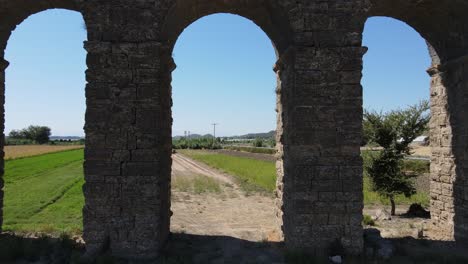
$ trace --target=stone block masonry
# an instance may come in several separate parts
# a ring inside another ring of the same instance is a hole
[[[282,229],[286,247],[321,255],[326,254],[331,244],[339,242],[349,254],[360,254],[363,248],[362,212],[363,206],[362,181],[362,162],[359,149],[362,135],[362,59],[367,49],[362,46],[362,33],[365,21],[371,16],[388,16],[405,22],[416,29],[427,41],[433,64],[429,71],[431,77],[431,144],[432,148],[431,179],[431,208],[434,224],[446,237],[462,242],[468,241],[468,68],[467,64],[468,22],[466,1],[440,0],[236,0],[228,1],[188,0],[0,0],[0,105],[2,132],[4,127],[5,70],[9,64],[3,58],[8,39],[15,27],[31,14],[53,8],[63,8],[80,12],[85,19],[88,36],[85,48],[88,52],[86,78],[86,126],[85,177],[84,236],[88,253],[92,255],[108,249],[116,256],[134,259],[149,259],[157,257],[169,234],[170,215],[171,133],[172,119],[171,74],[175,67],[171,52],[180,33],[195,20],[214,13],[232,13],[250,19],[266,32],[276,49],[278,61],[274,67],[278,78],[277,97],[277,205],[278,227]],[[2,157],[0,164],[1,175],[4,167]]]

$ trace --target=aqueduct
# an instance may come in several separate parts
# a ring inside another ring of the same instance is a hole
[[[288,248],[319,253],[338,239],[349,253],[360,253],[363,248],[363,230],[361,225],[363,204],[362,185],[362,161],[360,155],[362,108],[362,58],[366,51],[362,44],[362,33],[365,21],[372,16],[387,16],[406,22],[418,31],[428,42],[433,64],[428,71],[432,77],[431,92],[431,145],[433,150],[431,166],[431,211],[434,224],[449,238],[462,242],[468,241],[468,18],[468,3],[464,0],[180,0],[0,0],[0,105],[2,132],[3,128],[5,70],[9,63],[3,59],[5,46],[13,29],[30,15],[50,8],[62,8],[82,12],[88,31],[87,51],[86,122],[85,179],[84,236],[89,253],[109,248],[117,256],[137,258],[155,257],[169,235],[171,150],[171,73],[175,66],[170,54],[178,35],[192,22],[206,15],[217,13],[232,13],[251,19],[269,35],[277,50],[278,101],[278,163],[277,206],[278,218]]]

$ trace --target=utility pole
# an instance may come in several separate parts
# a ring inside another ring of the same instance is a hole
[[[215,146],[216,134],[216,126],[220,124],[217,123],[213,123],[212,126],[213,124],[213,147]]]

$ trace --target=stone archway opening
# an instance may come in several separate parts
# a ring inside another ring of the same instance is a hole
[[[66,9],[46,9],[30,16],[19,24],[9,38],[4,52],[8,67],[5,71],[5,86],[1,97],[5,99],[5,123],[2,122],[3,132],[7,137],[6,143],[2,141],[2,149],[6,155],[4,182],[2,199],[3,207],[3,230],[21,233],[45,232],[51,235],[62,233],[82,234],[83,227],[81,210],[84,204],[84,197],[81,189],[84,182],[83,171],[83,160],[85,96],[84,89],[85,84],[86,54],[83,48],[83,42],[86,38],[87,31],[81,13]],[[51,137],[49,142],[41,142],[24,137],[16,138],[8,137],[13,130],[19,131],[30,126],[45,126],[51,129]]]
[[[383,41],[388,38],[386,49],[379,52],[385,53],[389,62],[375,61],[379,57],[371,53],[364,60],[364,100],[368,100],[373,96],[381,96],[380,103],[375,103],[381,107],[373,110],[390,110],[407,107],[416,104],[421,100],[427,100],[430,104],[431,120],[426,131],[412,145],[412,154],[406,158],[404,167],[409,170],[419,170],[419,175],[415,180],[416,194],[408,199],[401,196],[400,203],[399,216],[391,220],[398,220],[391,224],[381,227],[385,236],[396,238],[411,236],[417,238],[443,239],[453,239],[453,230],[455,213],[453,205],[454,201],[453,192],[455,188],[456,176],[454,160],[451,154],[452,148],[449,139],[451,135],[451,123],[448,112],[447,87],[440,75],[438,68],[441,62],[437,52],[428,40],[412,27],[397,19],[386,17],[372,17],[367,20],[366,25],[371,30],[379,30],[386,34],[381,33],[379,41]],[[410,214],[409,209],[410,204],[420,204],[425,208],[424,217]],[[404,42],[396,43],[391,37],[397,29]],[[372,80],[372,75],[377,74],[380,70],[379,83],[389,77],[389,80],[380,85]],[[370,194],[365,192],[366,209],[372,208]],[[367,39],[364,35],[364,43],[372,52],[372,39]],[[403,86],[407,88],[389,89],[396,85]],[[407,40],[417,43],[407,47]],[[399,52],[395,45],[400,45],[404,47]],[[365,184],[364,188],[369,192],[371,188]],[[392,98],[396,98],[392,107],[386,106],[392,104]],[[395,224],[403,218],[402,225]],[[364,210],[373,214],[376,210]],[[367,178],[364,183],[370,184]],[[430,84],[429,90],[426,83]],[[369,102],[363,104],[369,106]],[[400,82],[405,79],[405,83]]]
[[[212,241],[218,240],[214,237],[226,236],[241,241],[264,242],[273,239],[277,241],[282,240],[276,214],[278,210],[275,205],[276,171],[274,149],[276,145],[270,146],[272,140],[276,141],[275,134],[271,133],[261,143],[270,150],[268,154],[249,153],[233,150],[234,146],[246,149],[253,146],[252,140],[235,140],[234,136],[275,131],[276,122],[275,113],[277,77],[272,69],[277,59],[276,49],[267,35],[249,19],[231,14],[218,13],[202,17],[186,28],[178,39],[173,52],[173,58],[177,68],[172,72],[173,124],[172,136],[176,137],[173,141],[174,152],[172,159],[171,232],[203,236],[213,236]],[[219,123],[214,141],[212,123]],[[216,150],[201,150],[209,147],[214,142]],[[244,174],[249,165],[255,172]],[[199,193],[193,189],[198,183]],[[263,168],[257,170],[255,166]]]

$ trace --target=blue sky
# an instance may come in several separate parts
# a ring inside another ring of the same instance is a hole
[[[178,39],[174,52],[175,61],[178,66],[173,75],[173,115],[174,119],[173,134],[178,136],[188,130],[194,133],[206,134],[212,131],[211,122],[220,123],[218,130],[220,136],[224,136],[256,132],[264,132],[274,129],[276,124],[275,101],[276,78],[272,69],[276,56],[271,42],[264,32],[249,20],[234,15],[218,14],[200,19],[186,29]],[[81,15],[75,12],[60,10],[50,10],[32,16],[23,22],[12,34],[6,52],[6,59],[11,63],[6,73],[6,132],[33,124],[50,126],[54,135],[83,135],[85,104],[84,89],[85,85],[86,53],[83,48],[86,33]],[[366,24],[364,35],[364,45],[370,48],[364,59],[364,104],[367,109],[385,110],[407,106],[429,97],[429,78],[425,70],[431,65],[425,41],[411,27],[399,21],[387,18],[372,18]]]

